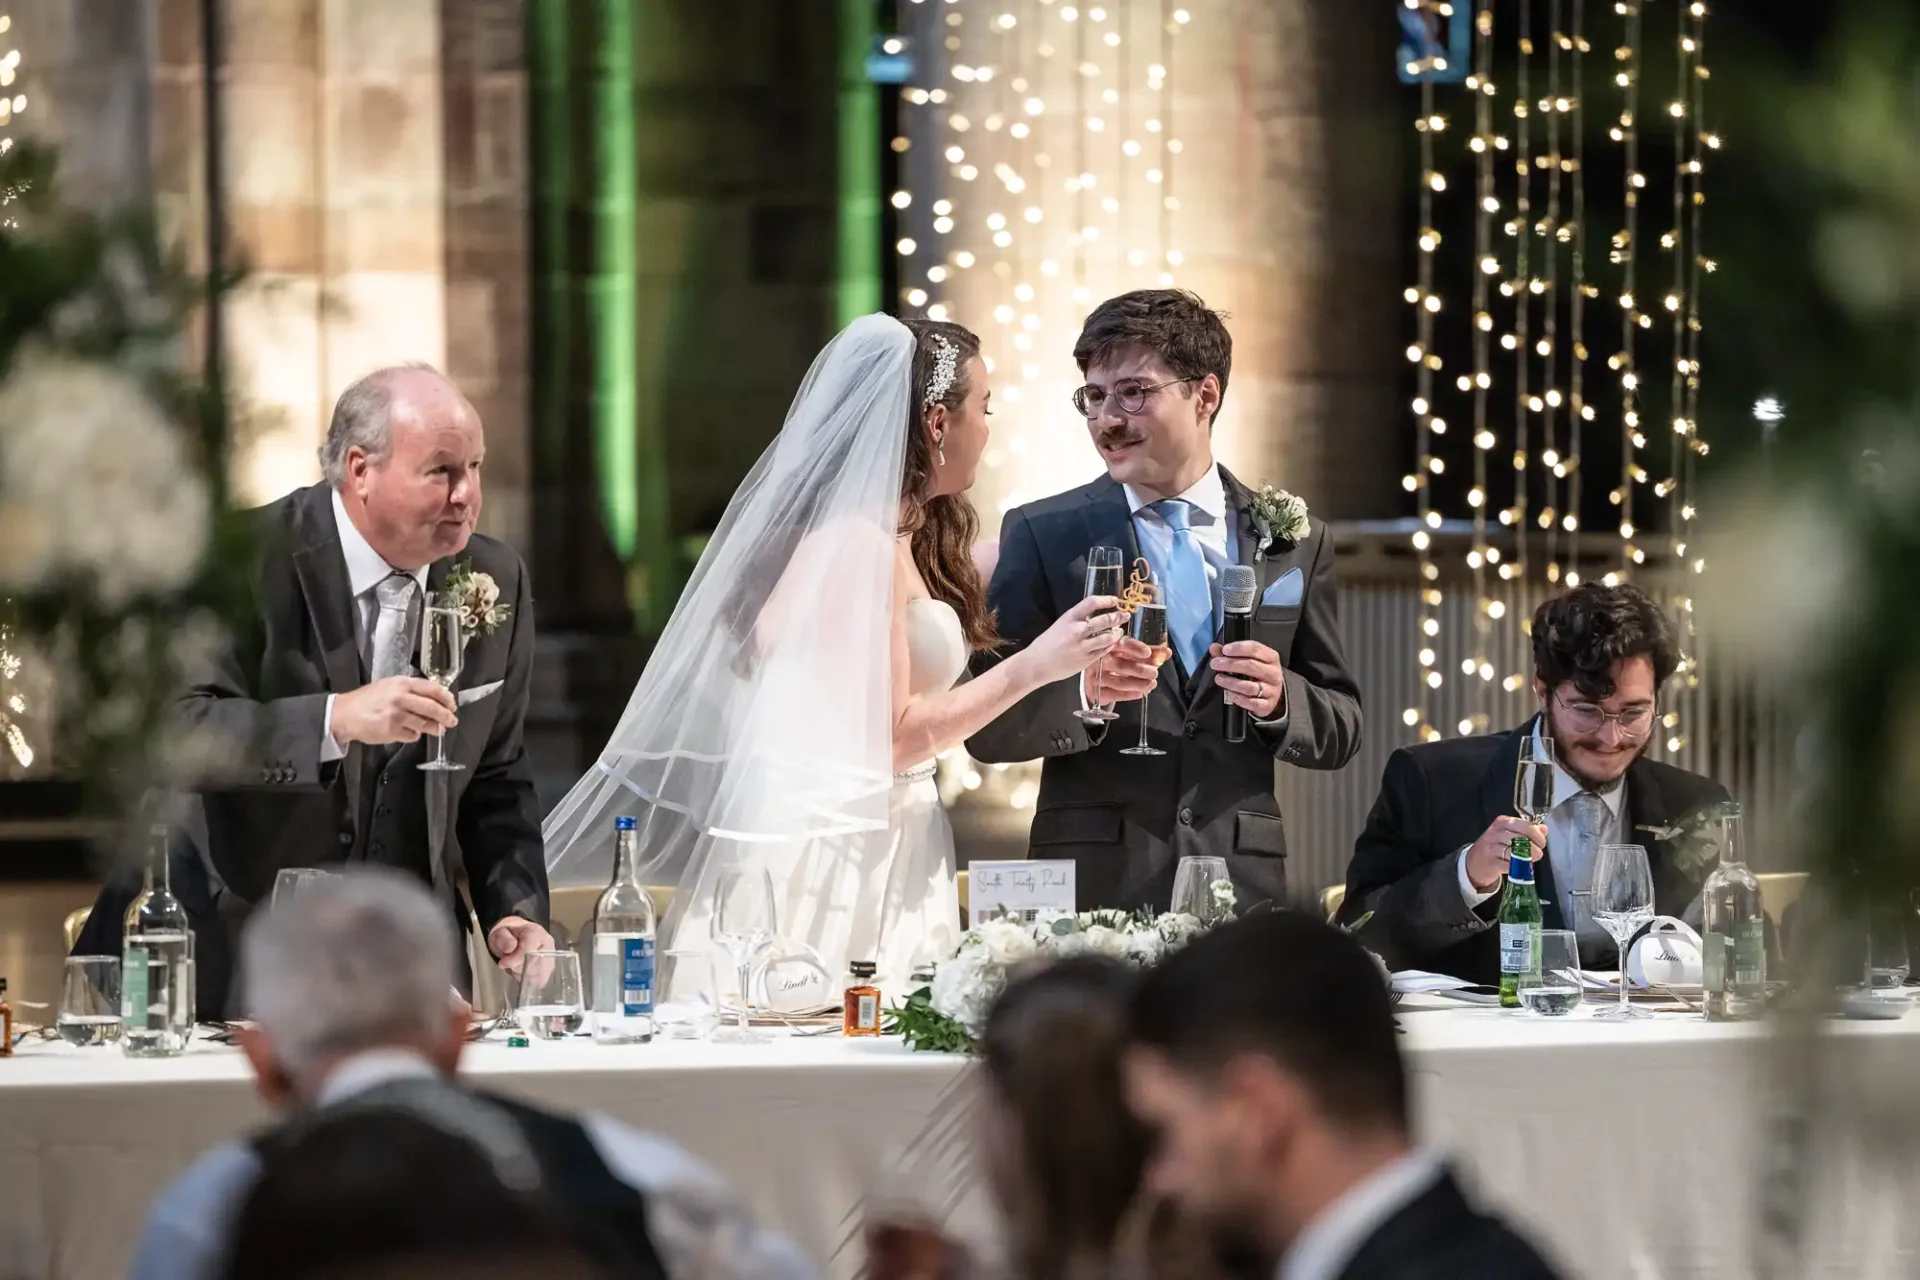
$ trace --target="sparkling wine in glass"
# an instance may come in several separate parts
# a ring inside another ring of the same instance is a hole
[[[462,612],[451,594],[440,592],[430,596],[423,610],[421,648],[422,675],[445,689],[451,689],[462,671],[465,639]],[[427,771],[461,771],[465,766],[448,760],[445,754],[445,736],[444,732],[433,735],[434,744],[431,757],[417,767]]]
[[[1147,646],[1156,668],[1170,656],[1169,635],[1165,605],[1158,603],[1146,603],[1137,607],[1131,618],[1130,629],[1132,638]],[[1165,752],[1148,744],[1148,717],[1151,700],[1151,690],[1140,702],[1140,726],[1138,744],[1124,749],[1121,754],[1144,756],[1162,756]]]
[[[770,877],[764,869],[741,867],[722,870],[715,892],[712,920],[713,940],[727,953],[737,971],[739,1007],[737,1025],[718,1029],[713,1038],[718,1042],[755,1043],[767,1037],[751,1026],[749,1013],[752,966],[770,947],[777,932],[775,907]]]
[[[1121,548],[1110,546],[1094,546],[1087,551],[1086,596],[1120,597],[1125,587],[1126,559]],[[1073,713],[1081,720],[1092,723],[1105,723],[1117,718],[1117,711],[1103,704],[1100,669],[1095,668],[1092,704]]]
[[[1628,1002],[1627,944],[1634,934],[1655,917],[1653,882],[1646,848],[1640,845],[1612,844],[1601,846],[1593,867],[1591,903],[1593,917],[1614,940],[1619,954],[1620,994],[1618,1004],[1598,1011],[1596,1017],[1607,1019],[1631,1019],[1651,1017],[1646,1011],[1632,1008]]]

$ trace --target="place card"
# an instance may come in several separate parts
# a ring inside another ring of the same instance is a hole
[[[970,923],[973,928],[994,917],[1011,916],[1030,923],[1042,912],[1056,911],[1070,913],[1076,912],[1075,864],[1069,860],[1013,860],[1005,861],[973,861],[968,863]]]

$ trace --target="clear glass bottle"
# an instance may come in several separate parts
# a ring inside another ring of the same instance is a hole
[[[643,1044],[653,1040],[656,960],[656,917],[653,902],[638,877],[638,837],[634,817],[616,817],[615,860],[611,882],[595,904],[591,996],[594,1040],[600,1044]]]
[[[845,989],[843,999],[843,1034],[848,1037],[876,1037],[880,1035],[881,1021],[880,1015],[881,993],[871,982],[876,972],[876,964],[868,961],[853,961],[850,965],[851,978]]]
[[[1758,880],[1746,866],[1737,843],[1738,806],[1729,804],[1720,818],[1720,862],[1702,887],[1703,989],[1705,1019],[1716,1021],[1750,1020],[1763,1016],[1766,1006],[1766,958],[1764,912]]]
[[[143,890],[127,911],[124,923],[122,969],[122,1049],[129,1057],[174,1057],[184,1052],[192,1035],[194,1011],[192,934],[185,908],[171,890],[167,828],[152,827]]]

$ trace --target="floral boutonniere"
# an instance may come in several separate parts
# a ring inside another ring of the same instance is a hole
[[[499,588],[491,575],[473,570],[471,560],[459,562],[448,575],[442,590],[460,609],[463,628],[470,634],[489,636],[509,617],[513,606],[499,603]]]
[[[1270,485],[1262,485],[1254,495],[1250,512],[1259,541],[1255,556],[1257,561],[1264,560],[1267,549],[1277,539],[1296,545],[1309,531],[1308,507],[1304,500],[1284,490],[1277,489]]]
[[[1683,818],[1672,826],[1638,825],[1635,830],[1646,834],[1652,841],[1670,844],[1676,869],[1694,879],[1714,864],[1722,854],[1723,826],[1726,821],[1740,817],[1741,809],[1737,801],[1727,800],[1706,805]]]

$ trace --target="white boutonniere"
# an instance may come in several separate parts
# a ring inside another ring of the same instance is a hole
[[[1256,561],[1263,560],[1269,547],[1277,539],[1296,545],[1309,531],[1309,514],[1307,504],[1297,496],[1269,485],[1262,485],[1254,495],[1250,514],[1260,541],[1255,554]]]
[[[1722,853],[1722,827],[1727,819],[1740,817],[1741,810],[1738,801],[1728,800],[1703,806],[1671,826],[1640,824],[1635,828],[1656,843],[1665,843],[1670,846],[1675,867],[1690,878],[1697,878],[1717,861]]]
[[[470,561],[462,561],[450,572],[442,591],[456,603],[461,612],[463,628],[470,634],[489,636],[510,616],[512,606],[499,603],[499,588],[491,575],[473,570]]]

